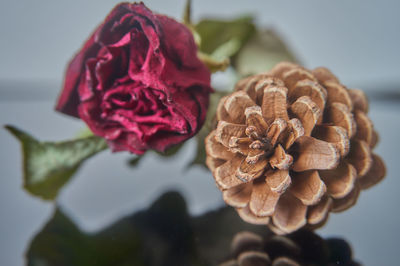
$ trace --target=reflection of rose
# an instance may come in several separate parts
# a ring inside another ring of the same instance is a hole
[[[210,73],[206,67],[196,56],[197,49],[190,31],[183,25],[165,16],[154,14],[142,4],[121,3],[115,7],[69,64],[66,74],[64,86],[56,107],[58,111],[83,119],[95,134],[105,138],[114,151],[128,150],[137,154],[142,154],[148,149],[163,151],[170,146],[181,142],[191,137],[199,130],[205,119],[210,94]]]

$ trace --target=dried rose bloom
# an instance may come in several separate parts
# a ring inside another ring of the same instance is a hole
[[[361,189],[365,189],[379,182],[385,176],[385,168],[381,158],[371,152],[377,141],[377,135],[367,114],[369,101],[361,90],[348,89],[326,68],[317,68],[311,71],[295,64],[283,62],[277,65],[269,72],[249,77],[238,82],[233,93],[221,99],[216,114],[217,126],[206,139],[207,164],[211,171],[226,203],[236,208],[239,214],[245,221],[256,224],[268,224],[271,229],[280,234],[292,232],[306,225],[317,227],[322,225],[327,219],[329,212],[339,212],[345,210],[355,204]]]

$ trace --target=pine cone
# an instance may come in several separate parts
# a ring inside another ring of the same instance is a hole
[[[371,121],[367,116],[368,102],[364,93],[360,90],[345,88],[328,69],[320,67],[310,71],[295,64],[283,62],[277,65],[267,73],[248,77],[238,82],[233,93],[221,99],[216,114],[217,126],[206,138],[207,165],[211,170],[226,203],[236,208],[243,220],[256,224],[268,224],[271,229],[280,234],[292,232],[308,224],[313,227],[318,227],[324,224],[330,211],[339,212],[355,205],[361,189],[365,189],[382,180],[385,174],[385,167],[380,157],[371,152],[378,138]]]
[[[354,261],[352,257],[352,250],[348,243],[342,239],[333,238],[325,240],[310,231],[302,230],[286,236],[273,235],[265,239],[251,232],[244,231],[235,235],[231,244],[232,256],[225,262],[219,266],[257,266],[261,265],[266,266],[271,265],[276,266],[325,265],[329,266],[338,265],[355,266],[360,264]]]

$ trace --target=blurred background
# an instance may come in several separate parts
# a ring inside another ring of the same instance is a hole
[[[387,177],[383,182],[361,194],[357,205],[344,213],[332,215],[324,228],[317,231],[323,236],[339,236],[345,239],[352,245],[356,258],[366,265],[396,265],[398,261],[399,217],[400,192],[398,153],[400,146],[397,138],[400,127],[400,31],[400,1],[344,0],[264,1],[194,0],[192,8],[194,22],[204,17],[232,18],[244,14],[255,15],[257,26],[273,28],[279,33],[293,52],[306,67],[327,66],[348,87],[365,89],[371,101],[370,115],[381,139],[375,151],[384,158],[387,168]],[[83,231],[95,232],[126,215],[146,207],[163,192],[172,189],[180,191],[187,201],[190,213],[198,215],[223,205],[221,195],[208,171],[200,167],[186,169],[186,165],[195,155],[195,144],[192,140],[173,158],[164,160],[156,156],[146,156],[135,169],[127,167],[126,162],[131,156],[125,153],[113,154],[107,151],[88,161],[68,185],[64,188],[55,204],[32,197],[22,189],[20,148],[16,140],[4,130],[0,128],[0,165],[1,173],[0,196],[0,266],[24,265],[24,254],[32,238],[51,216],[56,205],[60,206]],[[87,37],[118,1],[102,0],[91,1],[3,0],[0,5],[0,125],[11,124],[26,130],[43,140],[59,140],[72,137],[85,125],[81,122],[53,111],[55,100],[61,88],[65,65]],[[180,20],[184,4],[183,0],[150,0],[143,2],[153,10]],[[214,75],[214,83],[223,83],[229,73]]]

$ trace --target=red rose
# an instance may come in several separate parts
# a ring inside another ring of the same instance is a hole
[[[58,111],[83,119],[94,133],[106,139],[113,151],[127,150],[137,154],[142,154],[148,149],[163,151],[170,146],[181,142],[196,134],[204,122],[209,101],[210,85],[210,73],[207,67],[196,57],[197,49],[190,31],[183,25],[168,17],[153,13],[142,4],[123,3],[116,6],[97,29],[70,63],[66,72],[64,86],[56,107]]]

